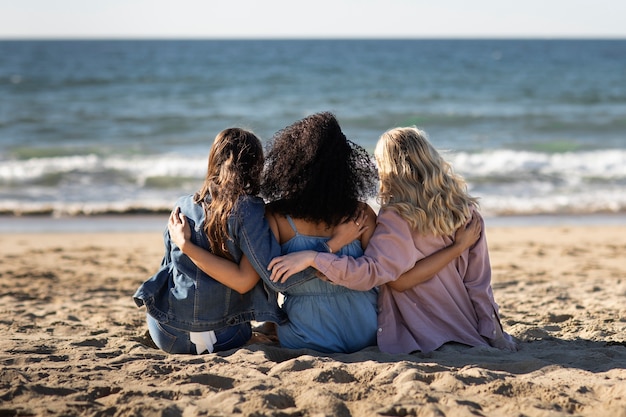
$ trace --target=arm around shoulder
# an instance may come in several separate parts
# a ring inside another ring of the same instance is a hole
[[[255,197],[246,197],[241,200],[237,210],[232,217],[231,232],[236,244],[246,256],[252,266],[266,285],[274,291],[283,291],[290,287],[317,277],[314,269],[310,268],[297,274],[285,283],[276,283],[271,280],[271,274],[267,267],[273,258],[281,255],[281,247],[270,226],[265,214],[265,205],[262,199]]]
[[[396,279],[400,274],[409,269],[415,264],[417,254],[414,247],[411,230],[407,222],[393,210],[385,209],[378,215],[375,229],[368,243],[363,256],[355,258],[347,256],[336,256],[320,252],[315,258],[315,267],[329,279],[334,282],[352,289],[361,290],[367,290]]]
[[[185,255],[189,257],[198,268],[217,281],[242,294],[251,290],[259,280],[259,276],[244,256],[238,264],[228,259],[220,257],[201,247],[193,243],[190,238],[191,232],[189,224],[186,217],[177,208],[170,216],[168,223],[168,229],[171,239],[180,249]]]
[[[401,275],[397,280],[387,283],[392,289],[402,292],[430,279],[434,276],[447,265],[462,254],[465,250],[474,245],[481,235],[482,228],[479,219],[475,216],[467,225],[460,228],[456,231],[454,242],[450,245],[418,261],[413,268]]]

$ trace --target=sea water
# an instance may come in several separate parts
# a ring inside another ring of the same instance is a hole
[[[470,192],[480,198],[481,210],[489,216],[626,213],[626,40],[198,40],[30,41],[0,41],[0,213],[9,215],[40,213],[65,216],[98,214],[162,212],[170,210],[177,196],[194,193],[203,181],[208,151],[216,133],[233,125],[251,129],[265,141],[283,127],[313,112],[333,111],[348,138],[372,152],[379,135],[389,128],[414,125],[428,132],[431,141],[468,181]]]

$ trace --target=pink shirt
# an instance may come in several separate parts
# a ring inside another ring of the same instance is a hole
[[[490,345],[485,338],[493,338],[496,334],[496,326],[500,326],[498,307],[494,300],[491,287],[491,270],[483,220],[477,212],[483,227],[480,240],[429,280],[403,292],[398,292],[383,284],[396,279],[403,273],[412,268],[417,261],[451,244],[453,238],[417,234],[395,211],[382,209],[379,214],[376,228],[363,256],[356,258],[320,252],[315,259],[316,268],[334,282],[352,289],[365,290],[380,285],[377,343],[381,351],[390,353],[431,352],[447,342],[457,342],[473,346]]]

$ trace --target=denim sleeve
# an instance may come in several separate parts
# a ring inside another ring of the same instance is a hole
[[[266,268],[273,258],[281,255],[281,247],[273,234],[265,217],[265,205],[260,198],[247,197],[240,200],[235,213],[230,218],[230,223],[231,234],[236,244],[247,257],[266,285],[275,291],[282,291],[306,281],[317,278],[317,271],[310,267],[303,271],[290,277],[285,283],[275,283],[270,280],[271,272]]]
[[[165,249],[163,258],[160,267],[162,268],[171,263],[171,242],[169,236],[169,232],[167,228],[166,227],[163,233],[164,246],[164,250]]]

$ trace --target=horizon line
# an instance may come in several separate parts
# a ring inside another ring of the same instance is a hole
[[[0,35],[0,41],[84,41],[143,40],[147,41],[154,40],[184,40],[239,41],[292,40],[626,40],[626,35],[470,35],[446,35],[394,36],[306,36],[196,36],[180,35],[176,36],[138,35],[103,35],[89,36],[85,35],[43,36],[6,36]]]

